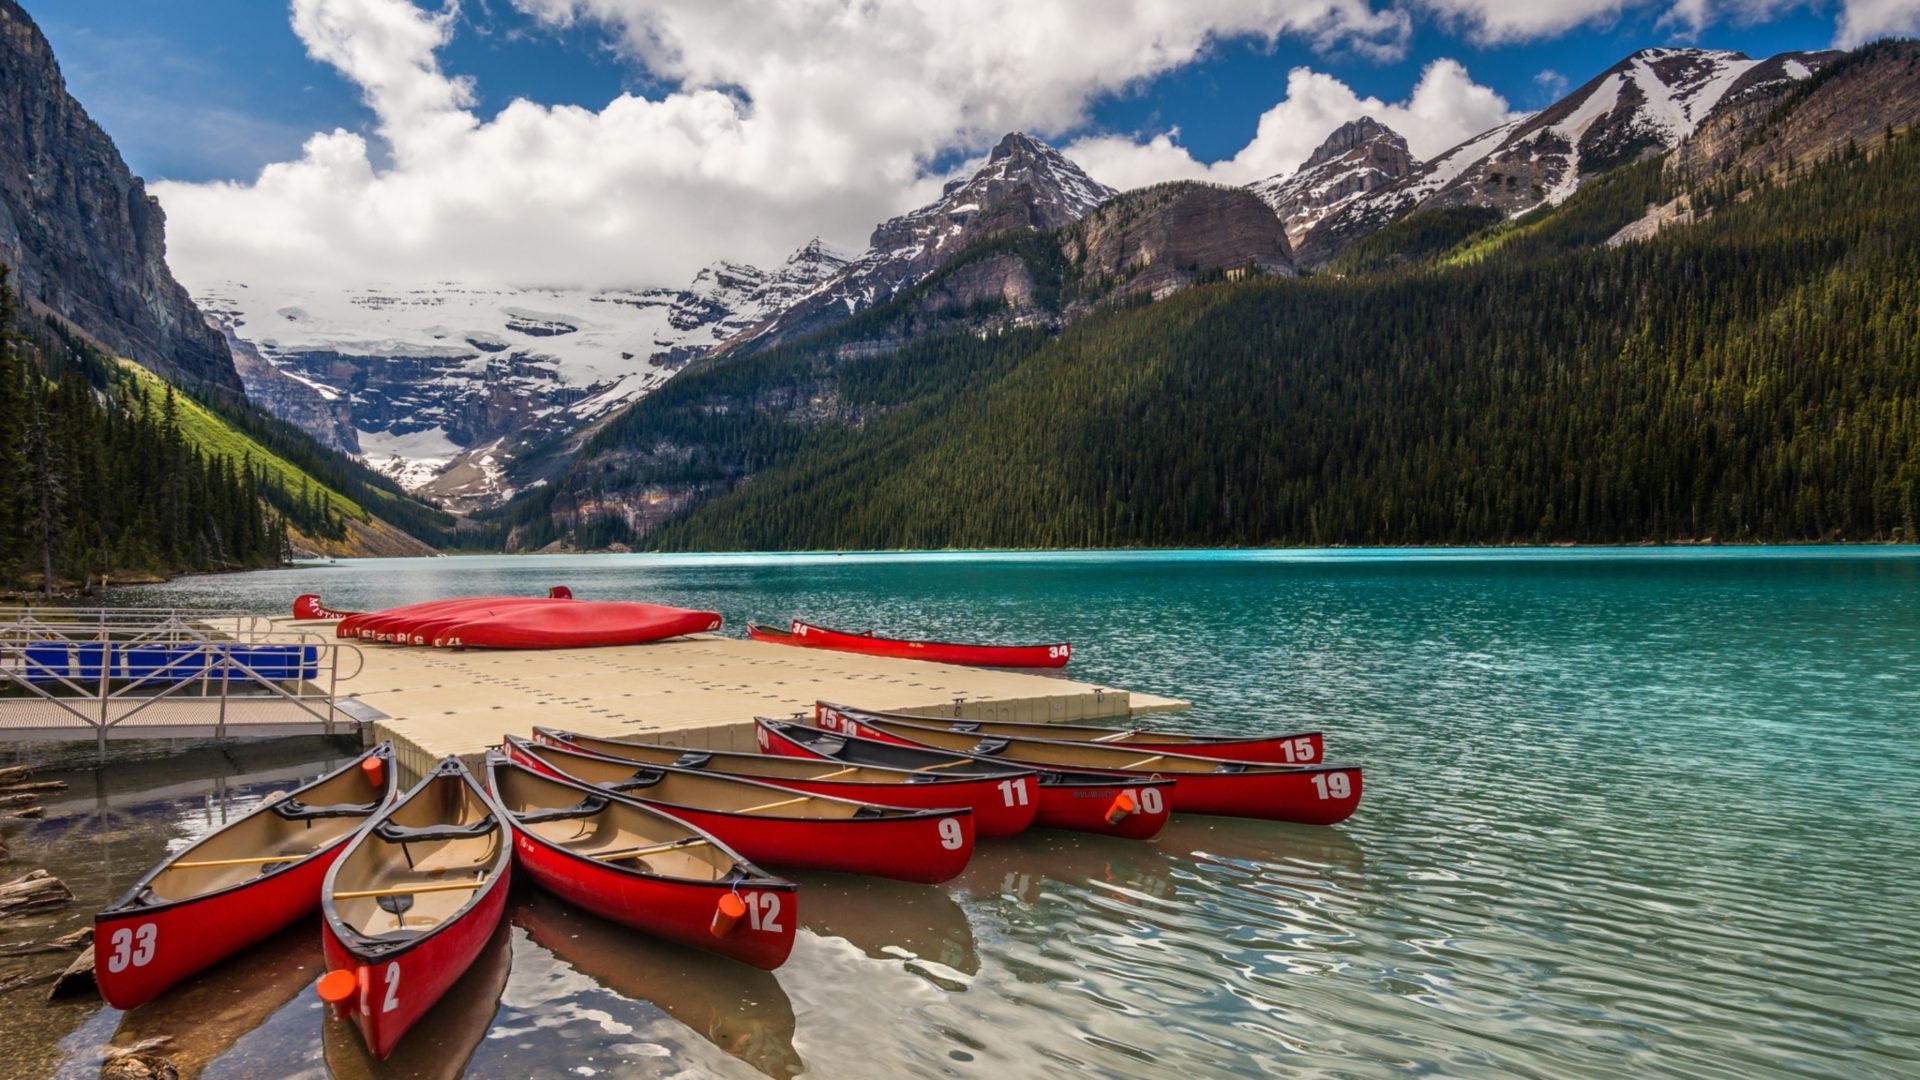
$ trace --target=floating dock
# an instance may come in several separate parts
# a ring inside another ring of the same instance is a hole
[[[701,634],[643,645],[548,651],[456,650],[364,644],[365,669],[339,685],[341,711],[364,722],[371,740],[392,739],[401,764],[418,774],[449,753],[474,761],[504,733],[526,734],[537,724],[599,736],[636,738],[688,748],[754,750],[754,716],[789,718],[823,699],[873,708],[1028,722],[1123,721],[1142,714],[1185,710],[1188,702],[1045,675],[883,658]],[[331,623],[276,619],[288,631],[330,631]]]

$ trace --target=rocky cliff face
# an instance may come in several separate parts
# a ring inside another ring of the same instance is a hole
[[[1296,244],[1317,224],[1358,197],[1411,175],[1420,165],[1399,134],[1368,116],[1338,127],[1294,173],[1275,176],[1249,185],[1249,189],[1267,203],[1285,224],[1289,244]]]
[[[1251,270],[1289,276],[1295,271],[1284,225],[1265,202],[1247,190],[1190,182],[1158,185],[1119,196],[1063,231],[1062,249],[1085,281],[1110,282],[1123,294],[1148,293],[1158,299],[1212,272],[1227,276]]]
[[[0,0],[0,261],[15,268],[15,284],[32,309],[55,313],[114,350],[174,381],[239,400],[245,394],[224,337],[208,323],[165,264],[165,217],[140,180],[132,175],[110,139],[68,93],[48,41],[15,0]]]
[[[1114,194],[1054,149],[1024,133],[1010,133],[993,149],[986,164],[969,178],[949,184],[938,201],[877,226],[868,250],[850,265],[800,299],[721,346],[725,349],[766,347],[828,325],[886,301],[916,285],[971,245],[992,237],[1020,231],[1054,229],[1076,220]]]

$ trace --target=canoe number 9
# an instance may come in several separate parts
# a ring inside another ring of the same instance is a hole
[[[954,818],[943,818],[939,823],[938,829],[943,847],[949,850],[957,850],[962,846],[964,839],[962,828],[959,820]]]
[[[110,952],[107,965],[109,972],[118,973],[130,967],[144,967],[153,959],[157,934],[157,924],[147,923],[134,928],[120,928],[114,931],[110,939]]]
[[[781,906],[779,894],[766,892],[749,892],[739,894],[745,905],[751,928],[756,931],[779,933],[784,929],[779,921]]]
[[[1322,800],[1330,799],[1346,799],[1352,795],[1350,778],[1344,773],[1334,772],[1313,775],[1312,780],[1317,790],[1318,798]]]
[[[1303,763],[1315,761],[1316,756],[1313,740],[1310,736],[1302,736],[1283,742],[1281,747],[1286,763]]]
[[[1143,789],[1126,789],[1121,793],[1132,800],[1142,813],[1150,816],[1160,814],[1164,808],[1163,796],[1158,788],[1147,788]]]
[[[400,979],[400,965],[396,962],[391,964],[386,968],[385,993],[382,1008],[382,1012],[391,1012],[396,1010],[399,1004],[397,996]]]
[[[1009,780],[1001,782],[997,785],[1002,795],[1005,807],[1023,806],[1028,804],[1029,798],[1024,780]]]

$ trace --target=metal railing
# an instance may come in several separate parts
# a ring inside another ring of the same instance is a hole
[[[143,725],[128,723],[138,717],[189,717],[156,727],[169,733],[184,727],[226,739],[233,716],[243,712],[253,726],[313,723],[330,736],[343,721],[335,699],[339,682],[358,676],[365,663],[359,648],[309,631],[276,628],[264,617],[230,613],[153,610],[0,609],[0,738],[51,728],[91,730],[103,755],[109,734],[128,737]],[[4,716],[28,705],[34,722],[9,726]]]

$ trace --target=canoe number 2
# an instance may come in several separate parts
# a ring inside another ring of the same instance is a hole
[[[1312,779],[1317,791],[1318,798],[1322,800],[1331,799],[1345,799],[1351,796],[1351,784],[1347,774],[1335,772],[1314,775]]]
[[[399,1004],[397,995],[400,981],[400,965],[396,962],[388,965],[386,970],[385,993],[381,1012],[391,1012],[396,1010]]]
[[[964,839],[961,825],[958,819],[952,818],[943,818],[939,823],[938,828],[942,846],[949,850],[957,850],[962,846]]]
[[[1008,780],[1000,782],[997,786],[1003,797],[1005,806],[1010,807],[1027,805],[1029,801],[1025,780]],[[956,847],[957,843],[947,846]]]
[[[779,921],[781,905],[779,893],[749,892],[740,894],[745,905],[751,928],[757,931],[780,933],[783,929]]]
[[[144,967],[153,959],[157,934],[157,924],[149,923],[133,928],[122,928],[115,930],[110,939],[111,952],[108,959],[108,970],[113,973],[120,973],[130,967]]]

